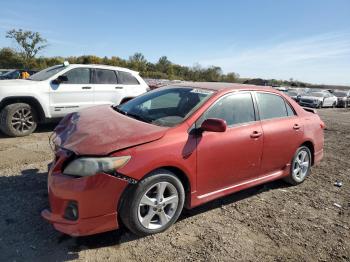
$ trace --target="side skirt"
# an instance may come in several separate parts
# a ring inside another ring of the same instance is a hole
[[[197,196],[197,195],[192,196],[192,203],[191,208],[205,203],[218,198],[249,188],[265,183],[279,179],[284,177],[288,175],[289,171],[290,165],[288,165],[282,170],[281,170],[259,177],[246,181],[236,184],[232,185],[228,187],[217,190],[212,192]]]

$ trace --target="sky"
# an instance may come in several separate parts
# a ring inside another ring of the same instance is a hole
[[[82,0],[40,1],[31,0],[23,1],[12,0],[10,1],[0,0],[0,47],[16,47],[15,42],[5,38],[6,31],[15,28],[40,32],[50,45],[39,55],[48,56],[77,56],[81,55],[118,56],[126,59],[136,52],[141,52],[149,61],[156,62],[163,54],[174,63],[189,66],[200,64],[204,66],[220,66],[224,72],[236,72],[242,77],[254,77],[297,80],[320,84],[333,84],[350,85],[350,0],[221,0],[131,1],[109,1],[105,0],[93,1]]]

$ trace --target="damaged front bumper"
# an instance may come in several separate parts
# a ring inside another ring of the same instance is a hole
[[[50,209],[46,209],[41,212],[42,217],[53,225],[56,230],[72,236],[85,236],[117,229],[119,227],[117,209],[122,194],[127,186],[130,182],[122,177],[116,177],[112,175],[102,173],[89,177],[73,177],[65,175],[61,173],[62,166],[69,156],[66,152],[59,152],[55,160],[50,166],[48,178],[48,189]],[[75,210],[70,210],[73,202]]]

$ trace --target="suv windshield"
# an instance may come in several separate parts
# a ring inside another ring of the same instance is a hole
[[[56,74],[66,68],[65,66],[61,65],[55,65],[57,66],[50,67],[39,72],[29,77],[28,80],[38,81],[42,81],[46,80],[52,76]]]
[[[203,104],[214,92],[208,90],[183,87],[168,87],[160,89],[145,94],[116,107],[113,108],[120,113],[138,120],[156,125],[171,127],[176,125],[182,122]]]

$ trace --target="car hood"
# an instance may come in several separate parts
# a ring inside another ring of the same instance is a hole
[[[78,155],[107,155],[113,152],[138,145],[154,141],[160,139],[165,133],[168,128],[150,124],[128,117],[117,112],[110,106],[105,105],[89,108],[66,116],[55,129],[52,141],[55,147],[60,147],[72,151]]]

